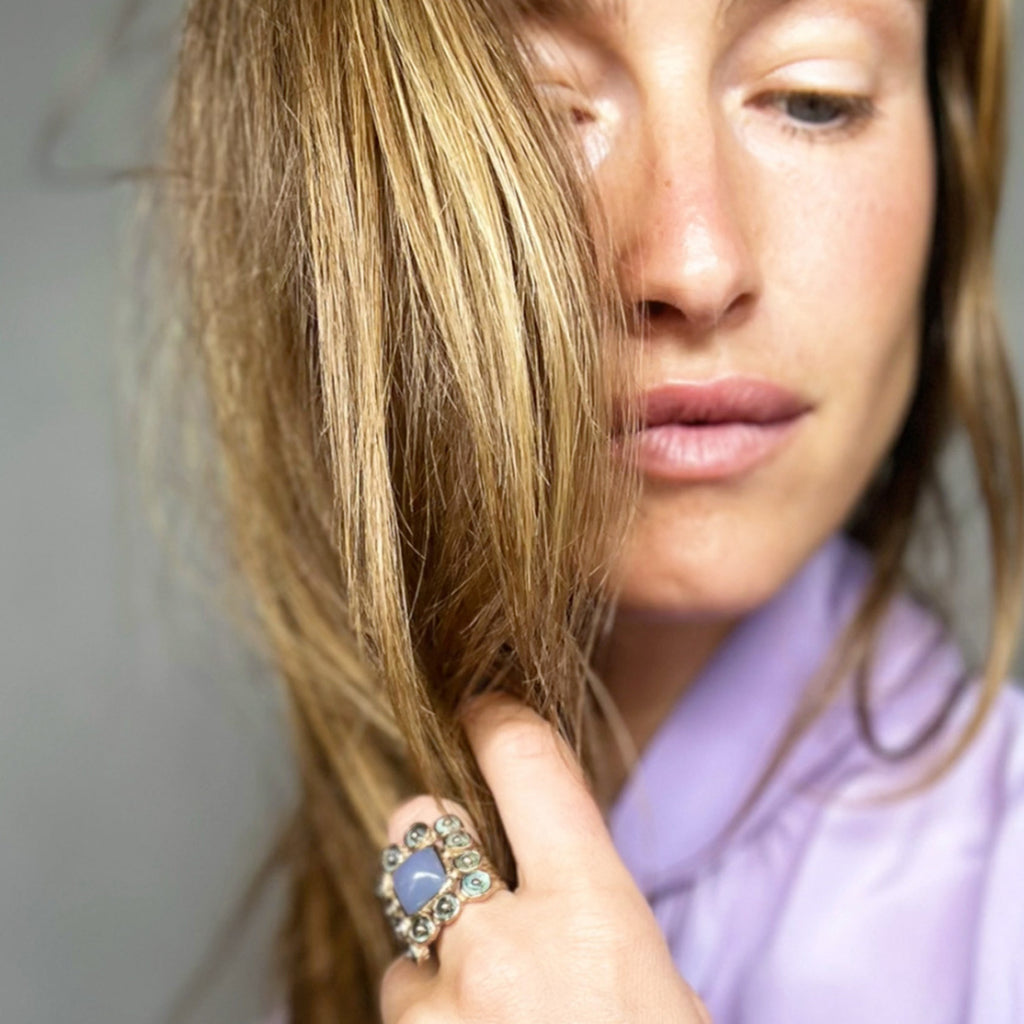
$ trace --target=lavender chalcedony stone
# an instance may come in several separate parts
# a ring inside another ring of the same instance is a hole
[[[394,870],[392,875],[395,894],[406,914],[415,914],[439,892],[447,877],[445,869],[436,851],[430,846],[413,854]]]

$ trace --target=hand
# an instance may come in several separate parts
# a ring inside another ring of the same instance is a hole
[[[515,892],[500,890],[482,902],[466,904],[457,918],[441,930],[429,961],[419,965],[404,957],[395,961],[385,974],[380,992],[383,1024],[675,1024],[710,1024],[712,1018],[676,970],[656,921],[613,846],[601,814],[567,745],[540,715],[504,695],[477,702],[466,717],[467,734],[481,770],[493,794],[517,864],[519,884]],[[456,813],[476,835],[463,809],[449,802],[440,808],[430,797],[419,796],[397,808],[389,821],[389,841],[398,842],[414,821],[431,822],[444,813]]]

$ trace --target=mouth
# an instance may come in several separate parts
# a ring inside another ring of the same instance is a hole
[[[677,481],[710,481],[739,476],[766,462],[784,446],[812,405],[790,390],[761,378],[731,377],[701,382],[669,382],[645,390],[641,396],[639,420],[634,430],[623,429],[618,442],[636,461],[645,476]]]

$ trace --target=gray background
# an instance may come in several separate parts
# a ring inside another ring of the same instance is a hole
[[[120,468],[111,339],[125,328],[116,313],[117,267],[130,190],[43,186],[30,169],[30,148],[46,111],[78,83],[111,28],[119,0],[0,0],[0,355],[0,665],[0,1020],[28,1024],[156,1024],[198,962],[268,843],[294,786],[274,721],[276,705],[260,670],[184,586],[167,578],[139,512],[133,486]],[[140,40],[133,59],[117,63],[92,92],[59,156],[66,164],[132,163],[145,132],[149,85],[160,70],[160,51]],[[264,1012],[270,998],[265,957],[282,894],[274,889],[193,1021],[245,1024]],[[1001,235],[1001,274],[1018,370],[1024,362],[1024,295],[1020,239],[1024,233],[1024,103],[1018,102],[1008,208]],[[1014,97],[1024,98],[1024,65],[1016,63]]]

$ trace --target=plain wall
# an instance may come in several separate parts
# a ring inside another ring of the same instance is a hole
[[[0,1020],[27,1024],[157,1024],[266,847],[294,786],[275,720],[276,706],[258,667],[208,614],[191,591],[163,575],[131,486],[117,465],[125,444],[117,438],[111,340],[123,327],[115,312],[116,267],[129,190],[46,185],[31,170],[30,147],[44,115],[75,82],[111,28],[119,0],[0,0],[0,248],[0,581],[0,663],[3,667],[0,744]],[[132,162],[136,137],[145,131],[145,87],[160,66],[159,46],[113,67],[89,97],[63,152],[65,163]],[[259,1016],[268,1002],[266,956],[280,894],[275,892],[194,1021],[242,1024]],[[1024,363],[1024,77],[1015,64],[1016,127],[1007,214],[1001,232],[1001,274],[1018,372]]]

